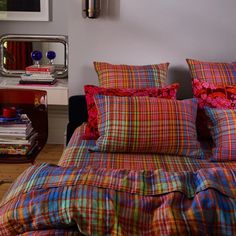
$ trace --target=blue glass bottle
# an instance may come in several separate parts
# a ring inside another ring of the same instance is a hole
[[[42,58],[42,54],[41,51],[36,50],[31,52],[31,57],[34,62],[34,65],[39,67],[40,65],[40,63],[39,63]]]
[[[52,65],[53,63],[54,65],[54,59],[56,58],[56,54],[55,51],[47,51],[46,55],[49,60],[48,64]]]

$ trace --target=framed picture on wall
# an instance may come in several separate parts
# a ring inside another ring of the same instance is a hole
[[[51,0],[0,0],[0,20],[13,21],[48,21],[50,20],[49,11],[49,1]]]

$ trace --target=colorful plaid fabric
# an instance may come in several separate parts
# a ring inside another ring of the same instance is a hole
[[[54,229],[42,230],[38,230],[27,232],[19,235],[24,236],[56,236],[83,236],[83,234],[79,233],[78,229],[68,229],[64,228],[66,229]]]
[[[169,63],[156,64],[150,65],[116,65],[104,62],[94,62],[94,66],[96,71],[98,75],[99,84],[101,87],[112,88],[136,88],[136,89],[152,87],[158,87],[160,88],[166,86],[167,74],[168,67]]]
[[[149,170],[162,169],[169,172],[196,171],[202,168],[204,169],[209,168],[220,167],[230,169],[236,169],[236,162],[210,162],[211,147],[210,143],[205,142],[201,144],[205,155],[204,159],[191,158],[183,156],[175,156],[168,154],[129,153],[119,153],[97,152],[92,152],[88,150],[95,146],[96,142],[95,140],[84,140],[81,138],[85,132],[86,123],[84,123],[76,129],[58,164],[59,165],[64,167],[68,167],[75,166],[79,168],[86,168],[87,166],[95,168],[120,169],[139,170]]]
[[[205,109],[207,117],[208,116],[212,123],[211,131],[213,140],[215,144],[214,148],[213,149],[212,160],[215,161],[236,161],[236,110],[216,109],[215,109],[207,107]]]
[[[189,67],[190,72],[192,79],[196,78],[202,80],[212,83],[216,85],[236,85],[236,63],[231,63],[211,62],[206,62],[190,59],[186,59],[187,62]]]
[[[43,163],[29,168],[15,182],[0,205],[0,235],[9,235],[26,234],[36,230],[40,232],[55,231],[59,235],[67,230],[77,229],[79,235],[158,235],[162,236],[179,235],[233,235],[236,231],[236,220],[235,216],[236,206],[236,169],[216,168],[202,169],[195,172],[189,172],[169,173],[162,170],[148,171],[118,170],[110,170],[98,168],[90,168],[80,169],[75,167],[64,168]]]
[[[88,122],[86,127],[85,134],[83,137],[85,139],[97,139],[99,136],[97,121],[97,110],[94,99],[94,95],[96,94],[100,94],[114,96],[140,96],[159,97],[172,99],[176,99],[176,94],[179,87],[179,86],[178,82],[174,84],[170,85],[163,88],[153,88],[137,89],[127,88],[129,89],[119,88],[105,88],[92,85],[85,85],[84,88],[86,99],[88,114]]]
[[[98,111],[98,128],[100,136],[96,142],[96,147],[92,148],[93,151],[112,152],[162,153],[195,157],[203,157],[203,153],[196,138],[196,132],[195,123],[197,107],[197,101],[193,99],[183,101],[179,101],[161,98],[147,97],[122,97],[112,96],[96,95],[94,96]]]

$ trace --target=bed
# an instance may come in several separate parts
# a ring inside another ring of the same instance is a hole
[[[236,164],[235,160],[212,161],[213,143],[207,139],[203,139],[199,142],[202,153],[193,152],[187,155],[174,155],[170,153],[131,152],[97,151],[97,139],[84,139],[88,122],[88,116],[85,95],[71,97],[69,101],[69,123],[67,129],[67,145],[57,166],[46,163],[35,165],[26,170],[11,187],[1,203],[0,214],[0,235],[141,235],[235,235],[236,229]],[[112,102],[108,96],[96,96],[96,103],[107,99]],[[140,97],[141,102],[148,102]],[[164,99],[157,99],[162,101],[169,102]],[[200,156],[204,153],[204,159]],[[229,153],[234,157],[235,153]],[[123,97],[118,99],[124,101]],[[225,158],[221,154],[220,158]]]

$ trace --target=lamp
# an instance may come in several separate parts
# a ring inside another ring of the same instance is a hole
[[[86,17],[89,18],[95,18],[99,17],[100,11],[100,0],[83,0],[83,17],[86,18]]]

